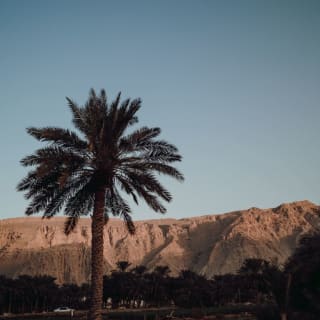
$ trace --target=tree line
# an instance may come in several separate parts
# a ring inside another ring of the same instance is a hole
[[[320,310],[320,234],[314,234],[301,239],[300,244],[294,253],[282,267],[277,266],[267,261],[260,259],[247,259],[236,274],[217,275],[209,279],[190,270],[181,270],[177,276],[171,276],[169,266],[158,266],[152,271],[148,272],[145,266],[132,267],[128,261],[118,261],[116,270],[103,277],[103,308],[117,308],[122,307],[133,308],[172,306],[184,308],[200,308],[217,307],[243,304],[259,306],[270,306],[262,312],[264,319],[319,319]],[[56,285],[54,278],[49,276],[34,276],[22,275],[15,279],[10,279],[0,275],[0,312],[18,313],[51,311],[58,306],[67,306],[77,309],[88,309],[90,302],[90,287],[87,283],[80,286],[73,284]]]

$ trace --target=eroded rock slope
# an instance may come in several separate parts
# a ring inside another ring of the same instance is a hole
[[[111,219],[105,230],[104,238],[105,244],[104,253],[106,273],[115,268],[116,262],[122,260],[128,260],[133,266],[142,264],[151,269],[158,265],[168,265],[174,274],[183,269],[189,269],[210,277],[214,275],[237,271],[245,258],[254,257],[266,259],[282,264],[295,248],[301,235],[320,228],[320,207],[308,201],[301,201],[282,205],[272,209],[261,209],[255,208],[218,215],[211,215],[178,220],[172,219],[165,219],[142,221],[136,223],[137,230],[136,235],[132,236],[128,234],[123,223],[119,220]],[[56,277],[58,283],[74,282],[79,284],[88,281],[90,276],[90,244],[91,240],[90,219],[81,219],[74,232],[67,237],[63,232],[64,217],[59,217],[46,220],[35,217],[20,218],[0,220],[0,273],[11,277],[15,277],[21,274],[37,275],[42,274],[48,274]]]

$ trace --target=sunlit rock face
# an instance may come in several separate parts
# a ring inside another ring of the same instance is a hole
[[[320,228],[320,207],[308,201],[301,201],[282,205],[272,209],[261,209],[255,208],[218,215],[211,215],[178,220],[172,219],[162,219],[136,222],[136,235],[129,235],[123,223],[119,220],[111,219],[105,228],[104,235],[104,249],[105,269],[106,273],[116,268],[116,262],[123,260],[129,261],[132,266],[144,265],[150,270],[159,265],[168,265],[172,271],[172,275],[176,274],[182,269],[189,269],[201,274],[211,277],[216,274],[236,272],[246,258],[262,258],[280,264],[284,263],[297,245],[301,235]],[[21,274],[38,275],[47,274],[55,277],[58,283],[81,283],[90,281],[90,266],[91,220],[85,218],[81,219],[74,232],[68,236],[63,233],[64,217],[59,217],[48,220],[32,217],[0,220],[0,273],[10,277],[16,277]]]

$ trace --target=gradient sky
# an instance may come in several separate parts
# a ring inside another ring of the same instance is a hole
[[[320,203],[320,86],[320,1],[246,0],[197,1],[177,0],[140,1],[10,0],[0,0],[0,110],[1,152],[0,162],[1,174],[0,187],[1,203],[0,218],[21,217],[27,204],[22,194],[15,191],[16,184],[28,171],[19,164],[20,159],[40,146],[24,129],[29,126],[56,126],[72,128],[71,116],[64,97],[69,96],[80,104],[85,102],[90,88],[105,89],[111,99],[120,90],[124,97],[142,97],[143,103],[140,112],[140,125],[161,126],[162,137],[177,145],[184,158],[179,167],[187,178],[183,184],[168,180],[164,181],[174,197],[166,216],[178,218],[223,212],[255,206],[265,208],[275,206],[283,202],[306,199]],[[144,205],[134,208],[133,219],[156,218],[160,216]]]

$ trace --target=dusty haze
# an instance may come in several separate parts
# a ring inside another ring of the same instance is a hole
[[[253,257],[266,259],[281,264],[287,259],[297,245],[298,241],[302,234],[319,229],[320,225],[320,207],[308,201],[301,201],[282,205],[272,209],[262,209],[254,208],[217,215],[211,215],[178,220],[170,219],[149,220],[136,222],[136,235],[132,236],[128,234],[122,221],[115,219],[110,220],[104,231],[104,249],[105,271],[109,272],[116,268],[116,262],[122,260],[129,261],[133,266],[142,264],[151,269],[158,265],[169,265],[173,275],[182,269],[189,269],[209,277],[218,274],[236,272],[246,258]],[[91,220],[87,218],[82,218],[72,235],[65,236],[63,232],[64,217],[53,218],[49,220],[36,217],[5,219],[0,221],[0,273],[10,277],[15,277],[22,274],[36,275],[47,274],[54,276],[59,284],[72,282],[79,284],[90,280],[90,253],[91,233],[90,228]]]

